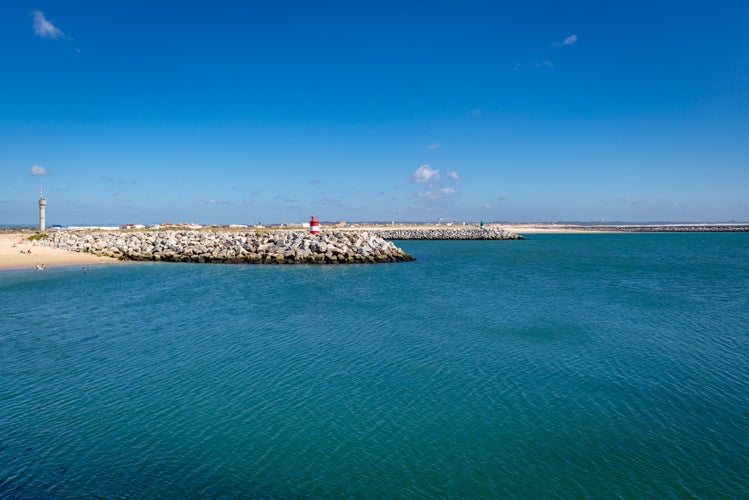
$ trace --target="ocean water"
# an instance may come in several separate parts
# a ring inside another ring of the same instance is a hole
[[[0,271],[0,498],[162,497],[357,498],[410,497],[749,497],[749,234],[628,234],[538,235],[527,241],[481,242],[397,242],[419,260],[412,263],[350,266],[251,266],[136,263],[50,269],[42,273],[25,270]]]

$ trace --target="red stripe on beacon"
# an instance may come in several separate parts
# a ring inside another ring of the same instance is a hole
[[[320,232],[320,225],[319,220],[315,216],[311,216],[310,221],[310,233],[313,234],[319,234]]]

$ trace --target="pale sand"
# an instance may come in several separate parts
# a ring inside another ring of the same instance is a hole
[[[608,233],[613,231],[595,229],[585,230],[575,226],[558,225],[550,224],[507,224],[498,226],[502,228],[520,234],[578,234],[601,233]]]
[[[506,224],[487,224],[486,228],[494,228],[507,230],[521,235],[526,234],[580,234],[614,232],[612,231],[594,229],[590,230],[580,229],[579,226],[550,224],[517,224],[510,223]],[[463,229],[478,228],[476,224],[464,226],[462,224],[444,225],[417,225],[407,224],[399,225],[397,224],[392,226],[388,225],[379,225],[375,226],[363,225],[357,225],[341,228],[350,231],[360,230],[417,229]]]
[[[115,259],[108,257],[102,257],[90,254],[74,252],[39,245],[26,239],[31,234],[9,233],[2,233],[0,237],[0,269],[11,268],[27,268],[34,269],[37,264],[49,266],[72,265],[86,265],[119,262]],[[31,253],[20,253],[30,250]]]

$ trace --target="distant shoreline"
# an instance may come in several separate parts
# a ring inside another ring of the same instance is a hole
[[[507,230],[519,235],[544,234],[636,233],[664,233],[749,232],[749,224],[677,224],[606,224],[516,223],[496,224],[486,224],[487,229]],[[73,252],[41,245],[36,245],[27,239],[34,234],[34,229],[21,230],[17,228],[0,229],[0,269],[25,268],[34,268],[36,264],[44,264],[53,266],[66,265],[85,265],[117,262],[116,259],[85,253]],[[369,231],[373,232],[395,230],[444,230],[449,228],[456,231],[476,230],[477,225],[418,224],[371,224],[355,223],[344,226],[336,225],[322,225],[323,233],[330,231]],[[262,232],[286,231],[288,228],[265,228]],[[210,231],[214,228],[194,229],[194,231]],[[139,230],[122,230],[115,232],[127,233]],[[87,231],[74,231],[78,233]]]
[[[557,222],[553,223],[539,222],[488,222],[483,226],[488,229],[503,229],[518,233],[578,233],[601,232],[749,232],[749,223],[681,223],[677,222],[659,223],[638,223],[634,222],[608,223],[595,223]],[[337,223],[323,222],[320,228],[324,231],[373,231],[396,230],[467,230],[479,228],[479,223],[381,223],[361,222]],[[157,230],[173,229],[178,230],[238,232],[258,229],[255,227],[242,225],[216,224],[194,228],[180,227],[168,227],[154,228]],[[35,226],[12,226],[0,227],[0,235],[32,235],[38,232]],[[280,224],[259,228],[264,232],[295,230],[309,230],[301,224]],[[99,226],[73,226],[60,228],[48,228],[47,233],[59,230],[76,232],[101,230]],[[155,229],[118,229],[112,227],[113,232],[151,231]]]
[[[589,233],[593,232],[604,233],[636,233],[711,232],[749,232],[749,224],[678,224],[605,224],[587,225],[565,224],[500,224],[499,226],[521,234],[538,234],[547,233],[552,234],[575,233]]]

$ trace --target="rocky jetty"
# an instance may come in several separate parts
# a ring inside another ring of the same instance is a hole
[[[127,260],[211,263],[284,264],[319,264],[374,263],[412,261],[412,257],[383,238],[368,232],[336,232],[314,235],[304,232],[285,231],[263,232],[235,232],[179,231],[161,231],[107,232],[58,232],[49,234],[43,244],[77,252],[85,252]]]
[[[384,239],[389,240],[521,240],[525,238],[513,232],[497,228],[488,228],[484,229],[472,227],[474,228],[413,228],[391,229],[379,229],[370,232]]]

